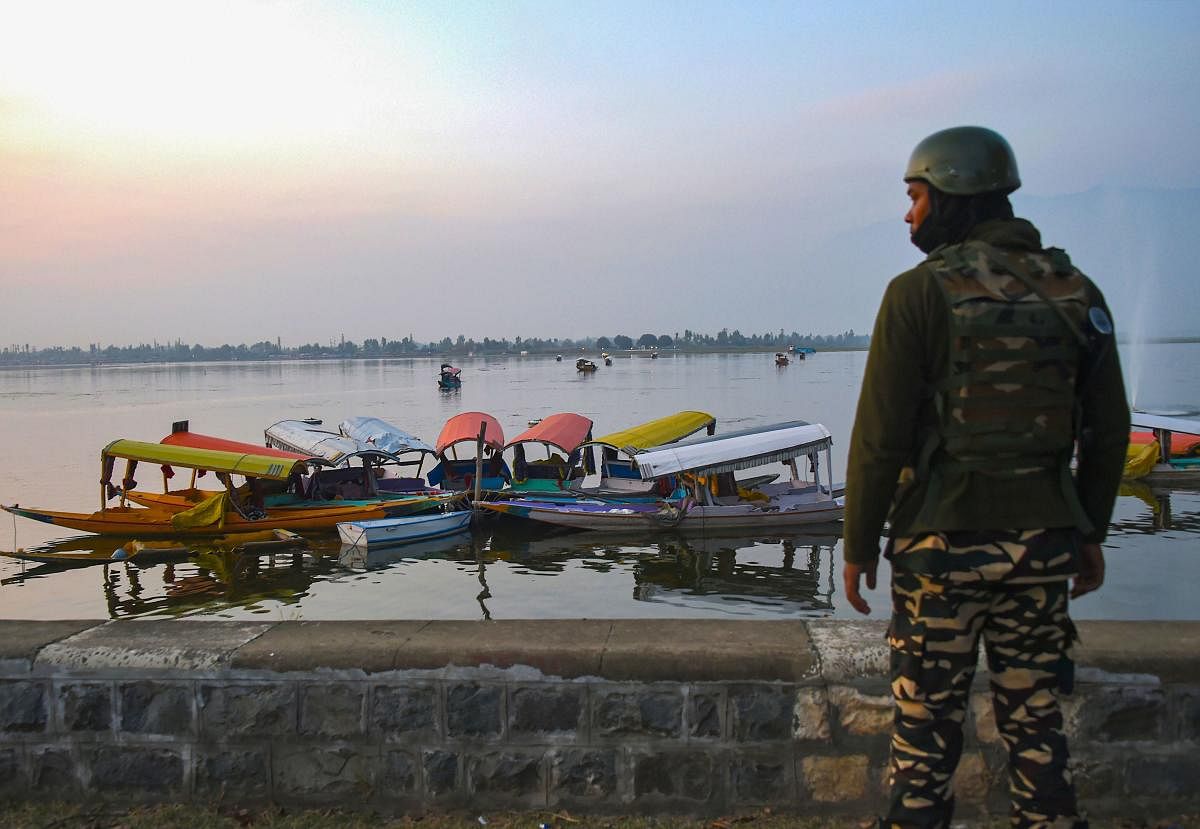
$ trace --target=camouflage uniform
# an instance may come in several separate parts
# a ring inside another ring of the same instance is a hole
[[[1068,652],[1076,634],[1068,615],[1068,579],[1073,576],[1075,533],[1069,530],[934,533],[891,541],[887,553],[893,567],[893,616],[889,631],[892,689],[896,705],[889,772],[892,796],[885,827],[948,826],[955,805],[950,786],[963,746],[962,729],[981,636],[986,648],[997,728],[1008,750],[1013,825],[1020,827],[1079,826],[1057,696],[1071,691],[1074,669]]]

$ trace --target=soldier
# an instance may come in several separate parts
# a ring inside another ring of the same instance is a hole
[[[947,827],[955,806],[950,783],[962,750],[962,727],[981,636],[987,653],[997,726],[1008,751],[1014,827],[1084,827],[1079,818],[1057,696],[1072,689],[1074,632],[1067,601],[1100,587],[1105,569],[1101,548],[1118,488],[1129,432],[1129,413],[1109,316],[1102,294],[1060,249],[1044,249],[1036,227],[1014,216],[1007,196],[1020,185],[1013,151],[998,133],[975,126],[935,132],[917,145],[906,169],[911,240],[928,258],[890,282],[876,320],[850,448],[847,482],[844,546],[846,598],[861,613],[871,610],[859,592],[861,577],[873,589],[885,513],[890,529],[885,554],[892,566],[891,678],[895,707],[887,827]]]

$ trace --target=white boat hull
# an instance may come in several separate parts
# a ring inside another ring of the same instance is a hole
[[[461,531],[469,525],[472,514],[469,510],[355,522],[344,522],[336,525],[343,544],[364,547],[378,547],[417,542],[453,534]]]

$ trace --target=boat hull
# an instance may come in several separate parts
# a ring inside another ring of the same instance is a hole
[[[337,529],[342,542],[347,545],[376,547],[391,546],[428,540],[458,533],[469,525],[472,515],[470,509],[433,515],[338,523]]]
[[[267,510],[273,516],[287,517],[295,514],[301,517],[313,510],[343,509],[349,507],[370,507],[384,510],[387,516],[409,515],[436,509],[457,495],[450,493],[434,495],[416,494],[395,494],[383,496],[377,499],[335,500],[314,500],[310,501],[294,500],[282,505],[267,498]],[[145,507],[164,510],[171,513],[185,511],[218,493],[202,490],[179,491],[168,493],[154,493],[131,490],[125,494],[126,500]]]
[[[506,515],[574,529],[619,532],[676,532],[742,529],[765,529],[834,524],[841,520],[844,512],[844,501],[840,498],[825,498],[784,504],[707,505],[682,509],[671,506],[632,503],[616,504],[562,504],[528,501],[501,501],[476,504],[481,508]]]
[[[176,528],[172,522],[173,512],[157,508],[115,507],[89,514],[31,509],[13,506],[2,506],[4,510],[16,515],[45,523],[102,535],[118,535],[132,538],[205,537],[257,531],[268,528],[304,532],[333,531],[341,521],[384,519],[389,516],[383,508],[358,506],[341,508],[303,510],[284,515],[269,515],[257,521],[248,520],[235,513],[226,513],[223,523],[196,527]]]

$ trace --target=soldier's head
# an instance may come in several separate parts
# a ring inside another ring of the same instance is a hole
[[[905,215],[913,243],[926,253],[942,245],[961,242],[975,225],[991,219],[1011,218],[1013,214],[1008,195],[1020,186],[1015,157],[1007,141],[999,134],[983,127],[963,126],[939,131],[923,139],[912,152],[904,176],[912,206]]]

